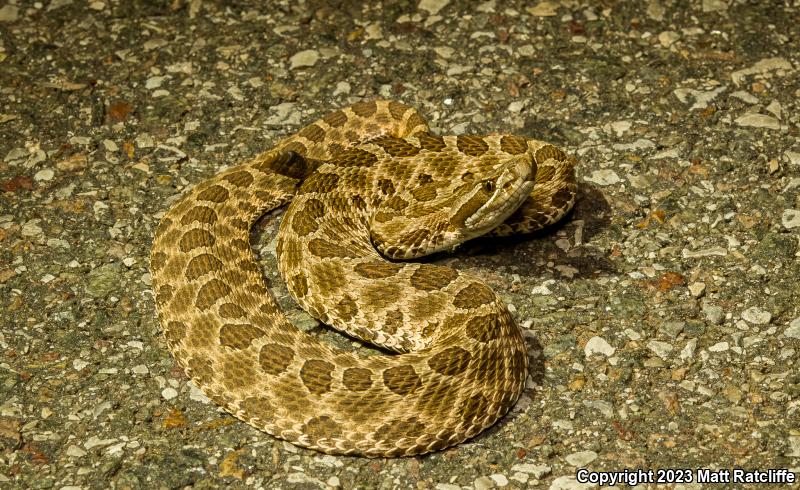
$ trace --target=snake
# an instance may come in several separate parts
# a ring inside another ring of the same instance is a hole
[[[525,386],[529,357],[522,332],[506,304],[477,275],[413,258],[451,251],[467,240],[481,236],[504,236],[537,231],[558,221],[572,209],[576,196],[574,159],[552,144],[509,134],[441,136],[434,134],[416,109],[395,100],[368,100],[336,110],[279,141],[268,150],[196,184],[165,212],[155,231],[150,259],[153,294],[167,348],[188,377],[208,398],[242,421],[292,444],[330,454],[398,458],[440,450],[468,440],[494,424],[512,408]],[[313,317],[348,337],[376,348],[377,354],[342,349],[292,324],[271,293],[249,243],[251,227],[265,213],[285,206],[275,245],[277,266],[292,298]]]

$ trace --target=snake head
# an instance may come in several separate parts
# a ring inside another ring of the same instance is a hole
[[[455,226],[463,226],[465,240],[484,234],[504,221],[522,204],[533,189],[536,173],[536,164],[531,154],[526,152],[515,156],[502,163],[487,176],[464,185],[453,206],[454,212],[451,222]]]
[[[486,147],[480,154],[469,155],[455,148],[459,139],[455,137],[443,137],[446,148],[436,152],[426,153],[422,152],[413,160],[414,168],[403,167],[403,171],[416,177],[393,195],[386,198],[371,217],[370,232],[373,243],[382,254],[395,259],[409,259],[451,249],[461,243],[484,234],[498,226],[526,201],[534,186],[537,167],[534,155],[524,147],[512,153],[502,149],[503,135],[482,137]]]

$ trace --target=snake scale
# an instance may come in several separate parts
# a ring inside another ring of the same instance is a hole
[[[492,425],[513,406],[524,386],[528,360],[522,333],[504,303],[476,276],[433,264],[397,261],[448,250],[480,234],[504,235],[530,232],[556,222],[570,210],[577,194],[572,160],[551,144],[510,135],[435,136],[416,110],[396,101],[367,101],[331,113],[277,143],[274,148],[198,184],[167,211],[157,228],[151,254],[152,285],[168,348],[190,378],[210,399],[247,423],[294,444],[327,453],[381,457],[408,456],[437,450],[462,442]],[[259,216],[289,202],[279,230],[276,251],[279,269],[297,303],[316,318],[339,331],[390,352],[367,356],[339,349],[291,325],[269,292],[249,244],[250,227]]]

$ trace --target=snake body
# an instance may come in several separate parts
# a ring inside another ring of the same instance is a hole
[[[151,255],[152,278],[158,312],[169,349],[191,379],[212,400],[242,420],[283,440],[327,453],[378,457],[407,456],[441,449],[469,439],[496,422],[512,407],[524,387],[528,357],[523,336],[507,308],[478,277],[441,266],[397,261],[450,249],[470,238],[487,233],[501,235],[534,231],[559,220],[573,205],[576,192],[572,162],[553,145],[509,135],[473,136],[435,136],[415,109],[394,101],[369,101],[335,111],[279,142],[274,148],[198,184],[165,214],[156,232]],[[338,349],[296,328],[285,317],[270,294],[249,245],[249,228],[261,214],[291,201],[280,227],[276,251],[280,270],[294,299],[310,314],[339,331],[394,353],[366,356]]]

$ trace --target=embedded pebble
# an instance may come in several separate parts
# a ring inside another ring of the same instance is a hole
[[[669,48],[673,44],[679,39],[680,39],[680,35],[674,31],[664,31],[659,34],[658,39],[661,46],[665,48]]]
[[[655,21],[660,22],[664,20],[665,9],[658,0],[651,0],[648,4],[646,12],[649,18]]]
[[[418,5],[418,9],[427,11],[431,15],[435,15],[449,3],[449,0],[421,0]]]
[[[509,482],[508,478],[501,474],[493,474],[489,476],[493,480],[497,487],[503,487],[508,486]]]
[[[800,227],[800,210],[794,209],[786,209],[783,213],[781,219],[783,226],[787,229],[791,229],[795,228]]]
[[[121,269],[118,263],[112,264],[105,264],[93,270],[87,275],[86,286],[86,292],[91,296],[97,298],[105,297],[120,287],[121,281]]]
[[[495,481],[488,476],[482,476],[476,479],[475,479],[473,483],[475,490],[486,490],[491,489],[496,487]]]
[[[149,368],[145,365],[141,364],[136,366],[135,366],[130,370],[135,374],[142,375],[150,373],[149,372]]]
[[[614,170],[610,169],[604,169],[602,170],[597,170],[593,171],[589,177],[585,177],[585,180],[589,181],[602,186],[612,185],[622,181],[618,175]]]
[[[711,324],[718,325],[722,323],[724,319],[724,310],[720,306],[708,304],[703,304],[702,310],[706,318]]]
[[[78,446],[77,446],[73,444],[68,447],[66,451],[66,454],[71,457],[82,457],[86,455],[87,451],[84,450]]]
[[[766,58],[757,62],[751,67],[735,71],[731,75],[732,80],[737,86],[744,82],[744,77],[755,74],[763,74],[772,71],[791,71],[793,68],[792,64],[784,58],[780,57],[775,57],[771,58]]]
[[[790,324],[784,331],[784,336],[800,340],[800,317],[793,320]]]
[[[596,485],[589,483],[579,483],[574,475],[565,475],[554,479],[549,487],[549,490],[586,490],[597,487]]]
[[[800,152],[795,152],[786,150],[784,153],[785,158],[790,165],[795,166],[800,166]]]
[[[729,350],[730,346],[728,342],[726,341],[722,341],[724,342],[719,342],[707,348],[711,352],[723,352]]]
[[[529,7],[526,9],[528,13],[536,17],[547,17],[556,16],[558,13],[558,3],[554,2],[547,1],[543,1],[532,7]]]
[[[695,282],[688,286],[690,293],[693,297],[698,298],[703,295],[706,287],[705,283],[701,282]]]
[[[295,54],[289,59],[290,65],[290,69],[314,66],[317,62],[319,58],[319,52],[315,50],[304,50]]]
[[[598,336],[593,336],[586,344],[584,350],[586,356],[588,357],[594,354],[601,354],[607,357],[611,356],[615,353],[616,349],[609,344],[606,340]]]
[[[780,129],[780,123],[775,117],[767,115],[755,113],[750,113],[739,117],[735,121],[735,123],[741,126],[771,129]]]
[[[177,390],[171,387],[167,387],[163,389],[161,393],[162,397],[166,400],[170,400],[175,398],[178,394]]]
[[[750,307],[742,312],[742,318],[750,323],[760,325],[766,324],[770,322],[772,318],[771,313],[758,307]]]
[[[669,343],[655,340],[652,340],[647,343],[647,347],[656,354],[659,358],[666,360],[669,356],[673,349],[673,345]]]
[[[80,371],[87,367],[89,363],[81,359],[74,359],[72,363],[73,367],[76,371]]]
[[[598,456],[597,452],[586,450],[588,451],[581,451],[573,453],[565,457],[566,461],[573,466],[579,467],[585,467],[595,460]]]
[[[348,94],[351,92],[351,86],[348,82],[344,81],[339,81],[341,82],[338,82],[334,91],[333,95]]]
[[[710,12],[723,11],[728,9],[728,2],[725,0],[703,0],[702,5],[702,11],[707,13]]]
[[[511,469],[512,471],[526,473],[532,475],[534,478],[539,479],[549,474],[553,470],[550,466],[543,464],[522,463],[513,465]]]
[[[730,95],[743,101],[750,104],[756,104],[760,101],[758,98],[747,92],[743,91],[736,91],[730,94]]]
[[[0,8],[0,22],[12,22],[17,20],[18,16],[19,9],[16,5],[7,4]]]
[[[43,169],[39,171],[34,175],[34,180],[39,181],[49,181],[53,179],[54,175],[54,171],[51,169]]]
[[[783,110],[781,104],[777,101],[773,100],[765,109],[769,112],[773,114],[777,119],[781,119]]]

